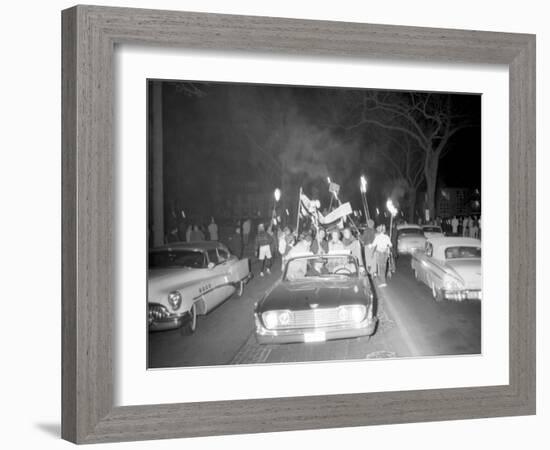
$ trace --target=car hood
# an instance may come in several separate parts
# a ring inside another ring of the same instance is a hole
[[[427,239],[423,236],[417,235],[411,235],[407,236],[404,236],[398,237],[398,243],[400,243],[406,245],[424,244],[426,240]]]
[[[424,232],[425,237],[429,239],[434,238],[439,238],[444,237],[444,234],[441,232]]]
[[[190,283],[194,283],[198,280],[205,278],[209,276],[208,269],[174,268],[165,268],[163,269],[150,269],[148,272],[148,297],[150,301],[155,301],[155,297],[165,294],[176,289],[180,289]]]
[[[368,305],[370,301],[369,289],[365,278],[344,281],[340,280],[335,281],[331,280],[299,281],[292,282],[280,281],[272,291],[258,304],[257,311],[260,313],[269,310],[287,309],[292,310],[307,310],[313,308],[335,308],[339,306],[351,304],[361,304]]]
[[[464,281],[466,289],[481,289],[482,270],[481,269],[481,259],[475,258],[466,258],[464,259],[459,259],[448,261],[446,262],[446,266],[457,276]]]

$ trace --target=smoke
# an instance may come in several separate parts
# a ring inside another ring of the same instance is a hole
[[[323,127],[312,122],[307,116],[301,115],[295,110],[290,110],[285,121],[285,129],[278,131],[285,136],[283,147],[279,155],[279,159],[284,169],[294,176],[300,176],[305,183],[321,180],[325,183],[328,176],[337,183],[344,183],[356,168],[358,163],[359,145],[355,140],[351,140],[333,130],[327,126]]]
[[[384,187],[384,191],[386,194],[392,201],[395,207],[399,209],[400,205],[404,199],[406,195],[407,191],[407,184],[405,180],[401,179],[395,179],[387,182]]]

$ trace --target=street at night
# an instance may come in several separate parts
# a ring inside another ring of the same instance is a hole
[[[481,354],[482,248],[480,95],[367,89],[157,80],[149,80],[148,187],[148,368],[156,368],[465,355]]]
[[[254,277],[246,287],[242,297],[234,296],[207,315],[199,318],[196,332],[190,336],[183,336],[180,329],[149,334],[149,367],[171,367],[315,361],[430,356],[444,355],[475,354],[481,353],[481,303],[477,301],[451,302],[435,302],[429,289],[415,280],[410,267],[410,257],[400,257],[397,263],[397,270],[386,288],[377,288],[379,325],[374,336],[314,343],[300,343],[273,345],[259,345],[255,339],[253,314],[254,304],[280,276],[280,271],[276,270],[268,277]]]

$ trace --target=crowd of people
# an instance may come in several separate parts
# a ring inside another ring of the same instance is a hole
[[[378,278],[380,287],[386,286],[387,278],[395,269],[392,251],[396,246],[395,239],[397,233],[393,229],[390,238],[385,224],[376,225],[372,219],[368,220],[362,233],[355,227],[346,227],[342,229],[333,229],[328,232],[322,227],[308,229],[299,233],[288,226],[274,226],[270,221],[267,225],[261,222],[255,226],[250,217],[238,221],[233,233],[229,233],[223,240],[234,254],[242,259],[250,248],[259,265],[259,276],[270,275],[275,259],[284,268],[285,260],[299,254],[310,253],[318,255],[343,251],[348,252],[358,260],[360,272],[367,272],[374,278]],[[213,216],[208,225],[179,221],[166,236],[165,242],[192,242],[209,240],[220,241],[220,231]],[[463,216],[443,219],[437,217],[427,224],[441,227],[446,235],[481,238],[481,217]],[[397,219],[392,225],[398,224]]]
[[[441,221],[441,225],[442,229],[447,235],[462,236],[464,237],[481,238],[481,229],[482,223],[481,216],[476,217],[472,216],[454,216],[451,218]]]
[[[188,221],[183,211],[181,211],[179,215],[173,211],[169,221],[168,231],[164,237],[164,243],[166,244],[178,242],[193,242],[209,240],[215,241],[219,240],[219,232],[218,225],[213,217],[210,218],[210,222],[206,225],[205,223],[198,221]],[[150,234],[150,230],[148,230],[149,236]]]
[[[437,217],[433,220],[425,224],[429,225],[433,225],[441,227],[442,231],[448,236],[457,236],[477,238],[481,239],[481,229],[482,223],[481,216],[467,216],[469,215],[459,216],[455,216],[443,219],[439,217]],[[419,221],[419,226],[425,223]]]
[[[390,253],[392,246],[392,242],[387,234],[385,225],[379,225],[375,230],[373,221],[369,220],[365,230],[362,234],[350,227],[332,230],[327,234],[324,228],[306,230],[299,233],[292,230],[290,226],[280,227],[266,226],[262,223],[258,224],[254,240],[254,255],[259,264],[259,273],[261,277],[270,274],[275,260],[284,268],[285,261],[295,256],[308,253],[319,255],[341,252],[348,252],[358,260],[360,273],[368,272],[371,276],[380,278],[380,286],[385,286],[387,272],[393,268],[390,263]],[[234,248],[239,246],[234,244],[229,246]],[[236,235],[240,235],[238,227]]]

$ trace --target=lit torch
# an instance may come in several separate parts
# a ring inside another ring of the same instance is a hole
[[[366,221],[370,219],[370,217],[367,200],[366,196],[367,186],[367,180],[366,178],[363,174],[360,178],[360,187],[361,197],[365,214]]]
[[[387,208],[390,214],[390,231],[389,236],[391,240],[392,231],[393,219],[397,213],[398,212],[393,203],[391,199],[388,199],[386,205]]]
[[[367,181],[365,177],[365,176],[362,175],[360,179],[360,187],[361,193],[365,194],[367,189]]]
[[[276,214],[276,206],[279,201],[281,197],[281,190],[278,188],[276,188],[274,192],[274,201],[272,213],[272,221],[275,225],[277,223]]]

